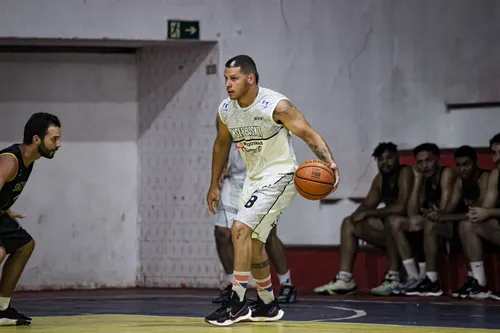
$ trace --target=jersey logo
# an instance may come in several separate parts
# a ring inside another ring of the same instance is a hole
[[[254,117],[254,120],[263,120],[263,117]]]
[[[267,108],[268,107],[270,102],[266,100],[263,100],[262,103],[261,102],[263,108]]]
[[[228,110],[228,103],[227,102],[223,102],[222,107],[223,110]]]
[[[13,190],[13,192],[21,192],[25,186],[26,182],[24,181],[22,181],[18,183],[17,182]]]
[[[244,143],[242,142],[237,142],[236,145],[237,148],[240,149],[244,148]]]
[[[260,126],[243,126],[245,127],[231,128],[229,130],[233,138],[238,139],[242,138],[246,138],[248,139],[249,137],[256,138],[262,138],[263,136],[262,131]]]

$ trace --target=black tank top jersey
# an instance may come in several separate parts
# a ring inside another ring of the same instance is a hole
[[[442,167],[440,171],[440,173],[437,186],[435,188],[433,187],[432,178],[425,181],[425,200],[423,204],[423,208],[429,209],[433,207],[433,205],[439,206],[439,205],[441,198],[442,193],[441,184],[441,180],[442,174],[447,167]]]
[[[484,169],[479,169],[479,177],[476,179],[472,178],[464,182],[462,179],[462,187],[461,192],[462,194],[460,202],[456,210],[458,212],[467,212],[469,206],[476,202],[476,200],[480,197],[480,193],[479,180],[483,173],[489,171]]]
[[[400,171],[407,165],[401,165],[397,168],[395,179],[397,180],[391,185],[390,176],[382,173],[381,196],[381,201],[387,205],[392,204],[397,201],[399,193],[399,179]]]
[[[34,161],[29,167],[25,167],[20,149],[19,144],[15,144],[11,146],[0,151],[0,155],[5,154],[9,154],[15,156],[18,161],[18,170],[16,175],[14,179],[9,180],[5,183],[0,191],[0,211],[9,209],[15,202],[21,193],[32,171]]]

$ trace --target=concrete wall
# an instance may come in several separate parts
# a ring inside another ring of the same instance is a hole
[[[231,56],[242,53],[250,54],[257,61],[263,86],[278,90],[289,96],[310,122],[328,140],[341,169],[342,183],[334,198],[365,195],[376,169],[369,155],[379,140],[392,140],[404,148],[410,148],[424,140],[434,141],[443,147],[452,147],[463,144],[482,145],[497,131],[497,111],[472,110],[446,114],[444,104],[448,102],[499,100],[500,46],[496,41],[500,25],[500,3],[494,0],[336,1],[327,0],[243,1],[212,0],[209,6],[197,0],[168,1],[154,0],[146,2],[106,0],[79,1],[59,0],[5,2],[0,9],[0,37],[120,39],[158,41],[166,39],[167,19],[200,19],[202,40],[218,41],[218,54],[194,46],[186,57],[201,65],[211,59],[220,65]],[[141,232],[141,284],[174,283],[189,274],[192,285],[205,285],[214,277],[210,264],[192,270],[188,259],[175,274],[162,273],[179,259],[188,256],[193,246],[181,245],[194,237],[206,256],[193,258],[193,262],[215,262],[213,248],[209,250],[211,226],[196,227],[200,235],[188,235],[162,242],[172,235],[192,229],[180,227],[180,223],[212,223],[203,210],[209,164],[204,171],[201,165],[210,160],[211,117],[224,93],[220,69],[216,79],[202,74],[204,67],[177,69],[167,64],[157,76],[159,84],[153,91],[161,96],[161,88],[171,96],[149,111],[145,105],[151,101],[140,90],[149,82],[143,60],[137,63],[139,118],[147,117],[147,127],[140,119],[138,144],[141,158],[141,175],[130,183],[141,182],[141,191],[139,228]],[[298,198],[284,213],[278,232],[286,244],[334,244],[339,242],[339,223],[355,207],[345,200],[336,206],[320,207],[318,203]],[[43,186],[47,178],[35,176],[21,203],[33,210],[35,215],[60,204],[50,195],[45,205],[28,200],[30,191],[35,196],[35,186]],[[118,207],[111,209],[107,201],[96,200],[94,204],[102,211],[122,217],[121,205],[133,210],[132,192],[113,190]],[[115,154],[105,154],[107,161],[101,167],[111,170],[135,149],[131,142],[130,149],[115,149]],[[49,174],[60,175],[67,170],[70,163],[80,163],[77,158],[60,159],[60,168],[43,164]],[[314,157],[305,144],[295,139],[296,154],[300,162]],[[175,171],[191,159],[198,169],[190,171],[196,182]],[[203,150],[193,142],[177,139],[180,132],[204,143]],[[8,128],[20,128],[22,121],[12,114]],[[157,58],[177,64],[178,60],[169,60],[168,51],[158,51]],[[161,144],[167,137],[170,143],[158,150],[148,150],[151,144]],[[76,125],[69,135],[88,138]],[[57,226],[75,217],[71,214],[54,220]],[[131,228],[123,239],[136,239],[136,229]],[[150,232],[163,234],[161,241],[146,237]],[[84,205],[68,196],[66,206]],[[160,223],[155,232],[140,225]],[[70,112],[80,126],[83,122],[82,115]],[[167,72],[187,82],[169,81]],[[123,119],[112,121],[113,125],[132,124]],[[57,255],[47,254],[44,259],[55,263]],[[155,159],[160,152],[168,155],[168,159]],[[75,108],[73,102],[64,104],[69,111]],[[150,194],[143,196],[145,188],[155,188]],[[196,104],[200,115],[191,112]],[[118,284],[125,273],[113,280]],[[80,251],[83,257],[90,257],[90,253]],[[153,202],[162,207],[153,211]],[[75,187],[85,182],[75,179]],[[45,229],[33,226],[35,233]],[[165,191],[174,188],[175,194]],[[74,120],[68,116],[68,125]]]
[[[2,147],[17,142],[22,142],[24,125],[32,113],[40,111],[56,113],[61,119],[63,145],[53,160],[42,159],[37,161],[29,182],[12,210],[24,213],[27,217],[20,222],[33,236],[37,242],[37,247],[20,282],[24,288],[60,288],[68,286],[85,287],[112,286],[135,286],[138,260],[137,203],[138,192],[137,111],[136,69],[133,56],[114,55],[44,54],[1,54],[0,59],[0,142]]]

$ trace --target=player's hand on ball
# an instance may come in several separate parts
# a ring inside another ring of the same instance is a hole
[[[335,182],[333,187],[335,191],[337,189],[339,184],[340,178],[339,170],[338,167],[335,162],[332,162],[330,166],[330,167],[333,171],[335,176]]]
[[[216,209],[218,209],[219,200],[220,192],[218,186],[216,186],[210,188],[207,194],[207,202],[209,210],[215,215],[216,213]]]

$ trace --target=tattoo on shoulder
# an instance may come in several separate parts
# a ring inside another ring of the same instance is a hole
[[[293,107],[293,105],[290,101],[286,100],[282,100],[282,102],[279,108],[276,108],[274,112],[276,116],[279,116],[286,115],[290,113]]]

